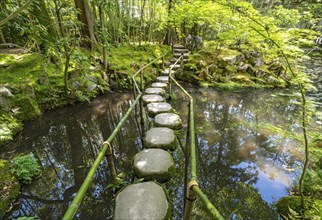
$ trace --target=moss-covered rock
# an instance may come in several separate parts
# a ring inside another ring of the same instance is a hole
[[[23,121],[29,120],[37,117],[41,115],[41,113],[42,113],[38,104],[35,100],[25,95],[20,95],[16,97],[15,101],[15,105],[19,108],[19,112],[17,116],[18,118],[19,119]]]
[[[22,123],[14,117],[9,113],[3,112],[0,109],[0,146],[7,142],[8,141],[12,140],[14,135],[20,131],[22,130]]]
[[[10,205],[20,193],[20,185],[18,181],[15,176],[10,173],[11,166],[9,162],[5,160],[0,160],[0,211],[0,218],[1,220],[6,211],[10,206]]]

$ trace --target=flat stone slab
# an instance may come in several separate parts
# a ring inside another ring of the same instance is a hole
[[[173,110],[172,106],[168,103],[164,102],[156,102],[152,103],[149,103],[147,106],[147,110],[149,115],[153,117],[158,114],[163,113],[168,113],[172,111]]]
[[[162,220],[167,218],[169,206],[166,195],[163,188],[159,185],[153,182],[144,182],[130,185],[125,188],[118,194],[116,198],[115,209],[114,220],[127,220],[131,219],[140,220]]]
[[[163,102],[164,100],[164,98],[162,96],[153,94],[148,94],[143,96],[142,95],[142,99],[145,105],[146,104],[156,102]]]
[[[151,128],[151,129],[147,131],[145,139],[145,146],[148,148],[160,148],[166,150],[176,150],[176,149],[178,145],[178,141],[175,135],[173,130],[166,127],[157,127],[155,128]]]
[[[151,87],[158,88],[166,88],[168,85],[166,83],[156,82],[154,83],[153,84],[152,82]]]
[[[170,70],[168,69],[164,69],[166,70],[162,70],[161,73],[163,75],[168,76],[170,72]],[[173,74],[176,72],[172,70],[171,69],[171,73]]]
[[[155,125],[161,127],[167,127],[173,129],[178,129],[182,127],[182,121],[179,115],[172,113],[162,113],[155,116]]]
[[[174,53],[173,56],[176,58],[178,58],[183,54],[179,53]],[[184,58],[188,58],[190,54],[188,53],[184,53],[183,56]]]
[[[145,90],[145,94],[151,94],[164,95],[166,94],[165,90],[161,88],[148,88]]]
[[[173,47],[175,49],[185,49],[186,47],[182,45],[176,44],[174,44]]]
[[[178,64],[174,65],[170,65],[169,67],[175,70],[179,69],[180,67],[180,65]]]
[[[173,49],[174,53],[189,53],[189,50],[185,48],[175,48]]]
[[[171,154],[166,151],[162,149],[146,149],[136,154],[133,159],[133,169],[135,173],[138,178],[143,178],[147,180],[156,180],[160,182],[164,182],[170,179],[174,172],[174,162]]]
[[[166,83],[170,82],[169,81],[169,76],[160,76],[155,79],[159,82]]]

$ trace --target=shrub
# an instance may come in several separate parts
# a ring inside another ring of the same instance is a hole
[[[21,155],[14,158],[12,162],[13,166],[11,170],[12,173],[15,174],[20,181],[27,184],[31,182],[32,179],[40,175],[40,168],[34,157],[35,156],[31,153],[26,155]]]

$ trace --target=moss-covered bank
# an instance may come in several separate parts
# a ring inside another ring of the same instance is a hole
[[[102,61],[98,55],[100,52],[92,52],[81,50],[72,53],[68,71],[68,91],[65,93],[64,74],[64,56],[56,52],[44,54],[26,52],[22,49],[18,54],[16,49],[10,55],[10,50],[0,51],[0,147],[5,143],[13,138],[23,127],[23,122],[40,116],[43,112],[52,109],[77,102],[88,101],[92,98],[110,89],[128,90],[132,88],[131,76],[143,65],[171,50],[167,46],[147,44],[142,46],[132,45],[120,45],[116,47],[112,47],[108,52],[108,70],[104,71]],[[148,68],[145,72],[145,80],[147,84],[156,77],[158,70],[161,67],[160,62]]]

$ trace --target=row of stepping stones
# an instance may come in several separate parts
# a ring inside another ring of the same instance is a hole
[[[122,190],[116,197],[115,212],[114,219],[167,219],[170,215],[169,211],[170,209],[168,199],[165,190],[161,184],[171,179],[175,171],[173,158],[171,154],[178,146],[178,141],[174,131],[182,128],[182,121],[179,115],[177,115],[171,105],[167,103],[165,98],[169,80],[170,69],[166,69],[161,72],[161,76],[157,77],[156,82],[152,83],[151,87],[146,89],[142,98],[147,112],[152,121],[153,127],[146,132],[145,141],[144,145],[145,149],[135,155],[133,159],[133,169],[137,177],[150,182],[143,182],[129,185]],[[188,50],[182,46],[178,45],[174,45],[174,59],[169,60],[172,62],[183,54],[187,54]],[[171,68],[176,69],[181,67],[176,65]],[[170,67],[174,64],[171,62]]]

